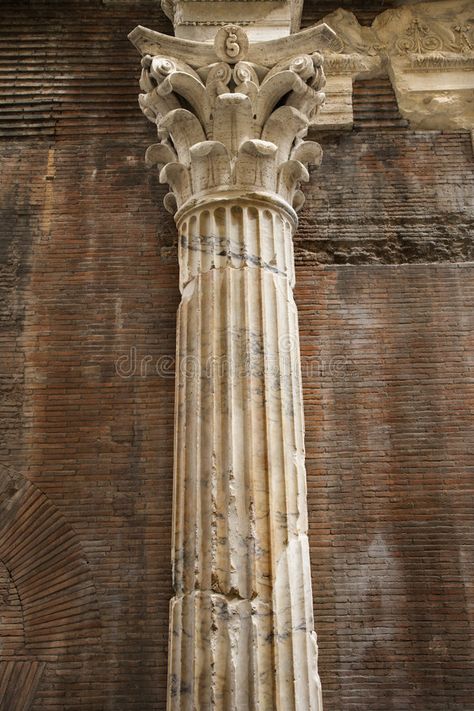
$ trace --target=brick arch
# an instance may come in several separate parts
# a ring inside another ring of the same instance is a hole
[[[1,629],[1,637],[0,658],[23,654],[25,650],[25,640],[23,618],[23,612],[20,597],[14,581],[6,565],[0,559],[0,607]]]
[[[0,708],[3,711],[28,711],[32,705],[46,665],[45,662],[27,659],[20,660],[4,660],[0,661]]]
[[[0,709],[7,711],[28,711],[33,701],[45,667],[45,662],[30,658],[26,649],[23,612],[20,596],[14,580],[6,565],[0,560],[0,608],[1,630],[0,661]]]
[[[10,485],[0,509],[0,560],[12,581],[12,600],[17,598],[16,623],[21,619],[23,637],[20,655],[0,651],[0,708],[27,710],[32,703],[45,667],[53,669],[60,661],[62,665],[81,649],[89,654],[100,651],[100,620],[95,589],[90,569],[77,535],[48,497],[31,482],[19,479]],[[15,687],[22,690],[23,699],[20,707],[12,691]]]

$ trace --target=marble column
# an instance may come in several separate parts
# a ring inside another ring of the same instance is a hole
[[[160,142],[147,149],[147,163],[160,166],[160,180],[171,185],[164,204],[174,215],[178,231],[181,301],[178,314],[173,531],[173,576],[175,592],[170,609],[168,711],[322,711],[313,616],[307,521],[303,411],[297,313],[293,297],[294,269],[292,238],[304,198],[298,185],[309,178],[308,164],[321,161],[320,145],[304,139],[309,123],[324,99],[322,57],[315,49],[333,38],[325,25],[273,41],[251,43],[239,25],[220,27],[213,44],[173,38],[139,27],[130,36],[143,55],[140,104],[147,118],[156,123]]]

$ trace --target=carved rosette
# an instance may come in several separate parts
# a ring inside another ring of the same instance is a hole
[[[214,48],[217,61],[194,69],[176,57],[146,54],[142,59],[140,106],[148,119],[156,123],[160,142],[150,146],[146,154],[146,164],[160,166],[160,181],[170,185],[171,191],[165,198],[165,207],[173,213],[222,192],[244,194],[257,192],[275,198],[293,210],[299,210],[304,200],[299,184],[309,179],[308,164],[320,164],[322,152],[318,143],[304,140],[310,123],[326,97],[322,91],[325,83],[321,53],[301,54],[287,58],[270,67],[243,59],[248,51],[248,40],[242,28],[228,25],[217,32]]]

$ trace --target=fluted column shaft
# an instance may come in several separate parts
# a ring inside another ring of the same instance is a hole
[[[297,315],[293,294],[294,272],[292,239],[295,223],[294,212],[275,201],[242,196],[238,202],[219,198],[177,214],[182,301],[178,312],[173,549],[175,596],[171,602],[168,711],[322,711],[317,667],[317,649],[313,626],[311,582],[308,545],[303,413]]]
[[[292,237],[304,198],[300,185],[310,179],[308,165],[320,165],[322,146],[304,137],[324,100],[323,56],[316,49],[330,46],[335,38],[329,27],[321,24],[287,36],[252,43],[242,27],[230,24],[216,27],[213,43],[172,38],[139,26],[129,36],[142,54],[139,103],[145,116],[156,125],[159,142],[148,147],[145,159],[149,166],[159,165],[160,179],[171,187],[163,202],[178,226],[181,302],[178,319],[173,536],[174,597],[171,603],[169,661],[168,711],[322,711],[313,620],[307,525],[303,414],[297,314],[293,298],[294,272]],[[238,20],[240,2],[226,6]]]

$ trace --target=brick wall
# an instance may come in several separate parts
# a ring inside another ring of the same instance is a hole
[[[5,251],[4,268],[9,275],[4,337],[3,463],[6,493],[0,533],[0,554],[9,556],[8,569],[23,562],[23,550],[48,587],[37,594],[34,580],[17,582],[27,618],[40,615],[45,627],[39,648],[26,627],[21,659],[47,662],[33,709],[140,709],[163,708],[166,666],[168,600],[170,596],[170,536],[173,414],[173,378],[154,375],[152,369],[160,357],[174,353],[177,271],[174,264],[163,264],[156,235],[160,228],[162,191],[144,175],[140,149],[135,155],[121,142],[83,142],[56,146],[25,143],[7,147],[2,158],[11,168],[2,198],[20,217]],[[51,509],[37,523],[28,504],[11,517],[11,502],[23,491],[25,479],[47,498]],[[76,553],[57,551],[70,540],[76,547]],[[45,548],[53,544],[55,552],[45,557]],[[10,528],[16,524],[21,529],[12,537]],[[60,586],[59,599],[49,592]],[[78,565],[86,568],[77,580]],[[67,529],[52,518],[60,516]],[[148,372],[140,370],[143,357]]]
[[[165,710],[167,620],[170,585],[170,544],[173,402],[172,364],[178,296],[173,219],[162,209],[163,187],[143,165],[143,154],[154,135],[136,107],[138,57],[124,36],[138,22],[169,31],[156,2],[3,2],[0,79],[6,95],[0,110],[1,209],[0,272],[0,388],[0,491],[0,685],[4,692],[2,711],[76,709],[87,711]],[[473,219],[472,150],[468,134],[414,133],[394,123],[383,128],[366,123],[366,101],[355,132],[325,141],[325,165],[313,175],[296,244],[307,432],[308,478],[316,622],[327,711],[474,710],[472,663],[472,371],[473,274],[470,265],[449,263],[469,259]],[[306,3],[305,23],[317,17],[316,3]],[[359,10],[366,18],[377,8],[361,1]]]
[[[472,265],[406,265],[397,267],[377,266],[299,268],[297,295],[300,312],[306,415],[306,438],[312,559],[316,622],[320,643],[320,664],[328,711],[367,710],[467,711],[474,708],[473,643],[473,431],[474,386],[472,376],[474,289]]]
[[[312,173],[311,199],[302,212],[299,230],[295,242],[298,259],[321,263],[352,264],[376,263],[451,262],[472,260],[474,256],[474,155],[470,135],[466,133],[415,132],[405,129],[374,128],[356,130],[350,134],[326,139],[324,143],[325,152],[322,168]]]

